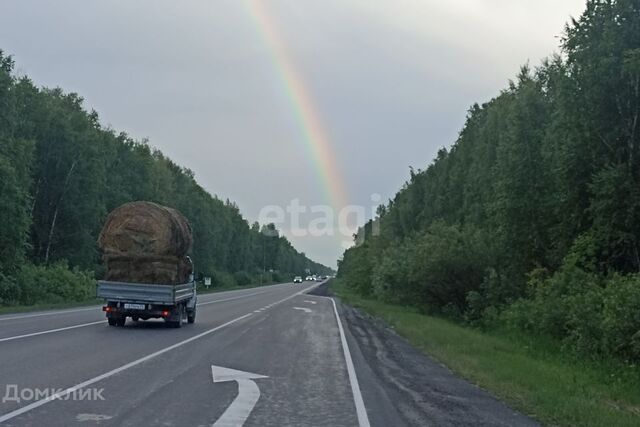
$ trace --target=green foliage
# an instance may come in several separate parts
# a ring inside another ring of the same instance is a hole
[[[566,27],[561,54],[544,61],[538,68],[525,67],[494,100],[470,108],[464,128],[451,148],[440,150],[433,162],[424,169],[410,170],[410,178],[390,202],[378,209],[378,215],[357,233],[356,246],[346,251],[337,273],[354,292],[431,311],[447,313],[488,328],[503,326],[560,340],[566,349],[594,357],[616,356],[628,360],[640,361],[638,324],[640,273],[640,6],[637,0],[588,0],[584,14]]]
[[[384,251],[377,263],[373,266],[371,284],[373,288],[373,294],[379,298],[387,301],[404,304],[410,304],[415,302],[420,288],[415,286],[415,284],[410,278],[412,251],[415,245],[413,242],[408,240],[404,244],[391,246]],[[351,286],[352,279],[348,278],[348,282]],[[366,283],[362,283],[360,286],[366,285]]]
[[[375,261],[371,253],[372,251],[369,244],[366,243],[361,246],[353,247],[344,252],[343,259],[339,261],[339,277],[345,278],[349,286],[364,296],[369,295],[373,292],[372,283],[372,274],[373,266]]]
[[[82,271],[77,268],[70,269],[66,263],[61,262],[48,266],[35,266],[27,263],[19,269],[14,277],[5,276],[0,274],[0,305],[32,305],[42,303],[60,303],[74,301],[84,301],[95,295],[95,280],[92,272]]]
[[[215,287],[224,288],[233,287],[237,285],[237,283],[234,278],[233,274],[223,271],[215,271],[211,276],[212,281],[212,285],[215,289]]]
[[[236,283],[240,286],[246,286],[250,284],[254,281],[250,274],[248,272],[244,271],[239,271],[235,273],[234,274],[234,279]]]
[[[604,293],[603,310],[601,328],[602,350],[605,354],[610,353],[617,354],[629,360],[640,360],[640,309],[640,274],[623,277],[617,275],[608,283]]]
[[[22,260],[27,246],[28,231],[32,221],[29,215],[30,202],[29,189],[31,182],[31,167],[34,145],[31,141],[21,138],[16,131],[20,117],[17,107],[18,95],[12,90],[17,83],[10,73],[14,64],[10,57],[5,57],[0,50],[0,212],[2,212],[2,221],[0,221],[0,272],[13,270]]]
[[[640,360],[640,274],[623,275],[615,274],[608,278],[586,271],[575,264],[569,263],[562,266],[560,270],[549,278],[532,277],[530,283],[533,295],[528,298],[524,298],[510,306],[501,316],[504,324],[517,330],[524,330],[532,334],[551,336],[563,341],[567,347],[573,351],[588,357],[597,358],[615,355],[626,360]]]
[[[461,315],[467,308],[467,293],[478,289],[483,281],[486,266],[488,263],[486,246],[477,231],[470,228],[462,230],[454,226],[448,226],[441,222],[435,222],[428,228],[426,233],[419,238],[415,247],[411,261],[410,280],[416,288],[420,287],[421,291],[417,296],[417,300],[426,306],[449,312],[456,315]]]

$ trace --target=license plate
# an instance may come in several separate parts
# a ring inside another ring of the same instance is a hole
[[[127,303],[125,303],[124,306],[125,309],[130,309],[143,310],[146,308],[145,304]]]

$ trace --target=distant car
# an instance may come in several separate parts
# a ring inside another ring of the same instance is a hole
[[[312,281],[314,280],[312,276],[307,276],[305,279],[305,281]]]
[[[315,279],[316,282],[320,282],[324,280],[321,276],[317,276]]]
[[[293,283],[302,283],[303,281],[301,276],[297,276],[293,279]]]

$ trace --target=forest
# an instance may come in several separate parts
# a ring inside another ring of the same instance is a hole
[[[138,141],[127,135],[102,126],[96,112],[85,110],[81,96],[59,89],[38,88],[28,77],[16,76],[12,57],[0,52],[0,306],[79,301],[95,296],[95,279],[101,277],[103,268],[96,240],[106,215],[114,208],[128,201],[147,200],[177,208],[190,220],[194,234],[193,258],[198,276],[210,276],[214,286],[247,285],[251,283],[289,281],[294,274],[303,274],[306,269],[318,274],[330,274],[330,269],[312,261],[299,251],[271,224],[248,223],[234,203],[211,195],[198,184],[192,171],[176,164],[144,140]]]
[[[416,307],[424,312],[444,316],[481,328],[502,328],[557,340],[569,353],[595,359],[613,358],[634,363],[640,361],[640,0],[588,0],[585,12],[565,25],[559,52],[535,67],[527,65],[494,99],[471,107],[457,141],[440,151],[426,168],[410,169],[410,178],[392,199],[378,208],[377,216],[358,231],[355,246],[347,250],[339,263],[338,277],[353,291],[382,301]]]

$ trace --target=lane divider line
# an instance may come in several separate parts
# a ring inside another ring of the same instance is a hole
[[[147,355],[119,367],[61,391],[5,414],[0,415],[0,424],[55,400],[63,398],[68,395],[95,383],[108,378],[126,370],[141,364],[156,357],[213,333],[253,315],[251,312],[220,325],[172,345],[163,349]],[[293,298],[301,294],[314,288],[316,286],[304,289],[274,303],[276,305]]]

